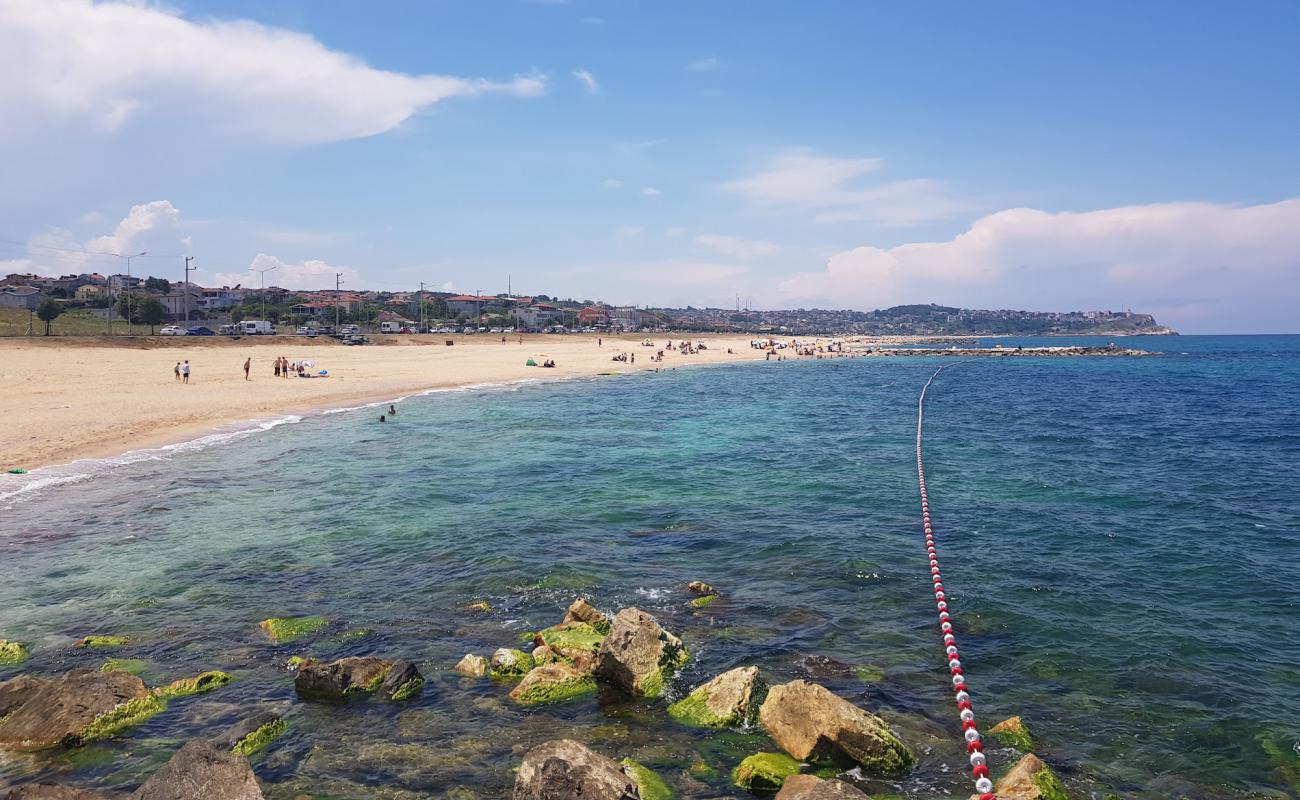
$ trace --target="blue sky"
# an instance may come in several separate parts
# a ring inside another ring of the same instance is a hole
[[[1134,308],[1189,332],[1300,331],[1300,54],[1300,7],[1292,3],[932,4],[713,2],[287,2],[90,3],[86,0],[0,0],[0,105],[11,110],[0,134],[0,272],[113,269],[115,258],[68,251],[150,251],[135,268],[180,278],[180,255],[193,255],[203,283],[250,281],[249,266],[278,266],[268,280],[297,288],[331,287],[337,271],[351,287],[505,291],[509,275],[515,289],[643,304],[853,307],[867,309],[907,302],[1047,309]]]

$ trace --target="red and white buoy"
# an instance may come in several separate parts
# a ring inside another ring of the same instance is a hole
[[[951,681],[976,790],[981,800],[997,800],[991,779],[963,670],[953,629],[952,619],[944,590],[927,494],[922,455],[922,432],[924,403],[927,391],[938,374],[948,367],[957,364],[948,364],[936,370],[925,383],[918,401],[916,452],[923,527],[933,587],[945,652],[951,676]]]

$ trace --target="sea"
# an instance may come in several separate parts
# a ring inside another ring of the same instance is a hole
[[[633,700],[607,692],[550,707],[520,708],[507,699],[508,685],[464,678],[450,669],[466,652],[487,655],[557,621],[577,596],[608,612],[638,606],[683,639],[693,659],[669,684],[670,700],[727,668],[757,664],[769,683],[811,679],[884,718],[918,751],[919,766],[902,780],[855,779],[868,794],[910,798],[968,797],[972,790],[935,616],[921,528],[914,448],[917,394],[944,357],[767,362],[441,391],[400,399],[397,416],[381,424],[377,405],[253,423],[183,445],[0,479],[0,637],[27,643],[33,657],[0,677],[99,666],[109,656],[137,660],[150,686],[219,668],[236,681],[207,695],[173,701],[163,714],[111,741],[32,755],[0,755],[0,786],[38,780],[118,790],[135,788],[187,739],[213,734],[262,707],[285,713],[289,732],[252,762],[269,798],[508,798],[521,756],[539,742],[567,736],[656,769],[681,797],[738,797],[728,773],[747,754],[776,748],[760,728],[704,732],[673,723],[661,701]],[[1017,714],[1030,726],[1037,751],[1078,798],[1284,798],[1300,796],[1300,621],[1300,336],[1172,336],[1121,340],[1158,356],[972,359],[942,372],[927,397],[924,449],[931,510],[970,689],[982,727]],[[373,697],[333,705],[296,699],[288,658],[372,655],[415,660],[429,681],[419,695],[401,704]],[[330,627],[294,643],[272,645],[258,629],[263,618],[323,614]],[[123,634],[131,642],[109,653],[74,647],[85,634]],[[697,609],[684,586],[694,579],[713,584],[721,599]],[[1103,343],[1102,339],[987,339],[989,345]],[[1018,752],[989,741],[994,776],[1018,759]]]

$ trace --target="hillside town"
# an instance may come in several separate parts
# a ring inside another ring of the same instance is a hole
[[[569,332],[703,331],[803,335],[1071,335],[1172,334],[1150,315],[1125,311],[1068,311],[978,310],[936,305],[907,305],[872,311],[810,309],[770,310],[617,306],[594,300],[505,293],[485,295],[438,291],[292,290],[279,287],[205,286],[151,277],[89,273],[56,277],[14,273],[0,281],[0,309],[21,309],[49,324],[68,312],[103,322],[105,333],[126,333],[138,325],[176,335],[245,332],[241,324],[251,320],[265,326],[256,332],[333,333],[347,325],[349,332],[403,333],[500,331]]]

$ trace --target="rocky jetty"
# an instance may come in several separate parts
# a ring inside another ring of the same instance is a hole
[[[652,616],[636,608],[627,608],[618,612],[613,621],[609,635],[604,638],[598,651],[595,672],[597,678],[636,696],[658,697],[663,693],[665,679],[673,671],[688,662],[689,654],[679,638],[661,628]]]
[[[672,794],[659,776],[647,768],[631,760],[625,760],[621,763],[595,752],[579,742],[563,739],[544,743],[528,751],[518,771],[512,800],[568,800],[575,797],[584,800],[666,800]]]
[[[697,727],[718,728],[753,723],[766,690],[757,667],[740,667],[721,674],[695,689],[686,697],[669,706],[668,713],[680,722]]]
[[[916,762],[915,755],[889,728],[883,720],[861,709],[819,685],[798,680],[772,687],[759,710],[759,720],[781,748],[795,758],[815,763],[839,764],[849,762],[860,765],[865,774],[879,776],[898,776],[909,770]]]
[[[404,660],[390,661],[374,657],[349,657],[327,663],[308,660],[300,666],[294,680],[295,689],[300,696],[313,699],[340,699],[355,695],[381,692],[394,700],[405,700],[423,685],[424,679],[414,665]]]

